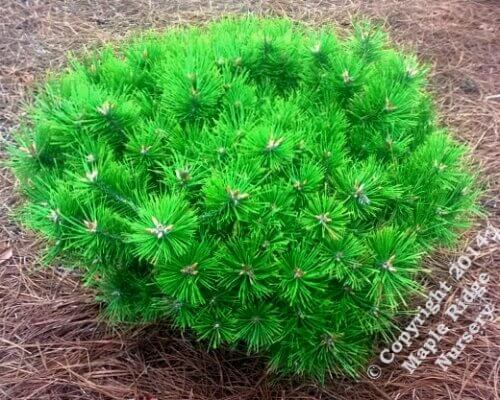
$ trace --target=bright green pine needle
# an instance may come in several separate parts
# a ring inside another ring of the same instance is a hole
[[[312,376],[321,380],[333,374],[356,375],[370,356],[375,339],[389,337],[396,317],[406,310],[410,295],[419,291],[420,257],[438,246],[451,245],[472,220],[480,192],[466,149],[437,125],[432,100],[426,89],[427,68],[414,57],[391,48],[384,32],[369,22],[357,24],[352,35],[342,40],[327,25],[317,30],[288,20],[247,17],[213,22],[202,28],[189,27],[142,35],[124,43],[98,50],[81,60],[72,58],[66,71],[54,76],[41,87],[11,150],[11,163],[28,201],[20,214],[26,225],[42,233],[52,245],[50,256],[58,254],[84,268],[86,284],[95,286],[111,320],[121,322],[167,320],[181,329],[189,329],[210,347],[243,345],[248,351],[267,355],[271,369],[280,373]]]

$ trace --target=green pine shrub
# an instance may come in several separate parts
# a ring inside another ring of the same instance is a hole
[[[317,30],[287,20],[247,18],[222,20],[203,27],[171,29],[162,34],[147,34],[115,47],[108,46],[78,61],[73,59],[66,71],[51,77],[39,91],[12,152],[11,162],[28,200],[20,213],[25,223],[48,239],[51,257],[59,255],[83,270],[86,284],[95,287],[110,319],[119,322],[166,320],[192,332],[212,349],[224,344],[267,355],[272,370],[322,378],[331,373],[356,374],[370,356],[375,338],[390,336],[395,317],[407,308],[410,296],[419,291],[420,258],[438,246],[451,245],[473,216],[478,192],[466,150],[437,125],[432,100],[426,88],[426,69],[413,57],[390,48],[384,32],[366,22],[357,26],[350,37],[341,40],[327,27]]]

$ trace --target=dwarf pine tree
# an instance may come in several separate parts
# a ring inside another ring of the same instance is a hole
[[[122,44],[101,49],[80,60],[71,59],[68,69],[50,78],[38,92],[25,125],[12,148],[11,162],[27,199],[21,215],[27,225],[47,237],[51,256],[62,255],[68,261],[83,268],[85,283],[95,287],[110,319],[118,322],[165,320],[192,332],[212,349],[222,345],[237,346],[266,355],[271,369],[288,374],[299,374],[319,378],[338,373],[354,375],[370,356],[375,338],[390,334],[396,316],[406,308],[411,295],[419,290],[420,257],[438,246],[449,245],[469,223],[479,194],[466,149],[436,124],[433,102],[426,90],[426,69],[413,57],[390,48],[383,31],[366,22],[357,26],[350,37],[340,40],[329,27],[314,29],[283,19],[224,19],[204,27],[176,28],[162,34],[148,33]]]

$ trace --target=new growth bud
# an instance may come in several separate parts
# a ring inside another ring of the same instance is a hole
[[[56,210],[51,210],[48,215],[48,217],[52,222],[56,224],[59,222],[60,218],[60,210],[58,209],[54,209]]]
[[[365,206],[370,204],[370,200],[367,196],[364,191],[364,184],[359,184],[354,187],[354,192],[353,197],[357,200],[359,204]]]
[[[85,226],[87,231],[90,233],[96,233],[98,225],[97,226],[97,221],[95,221],[85,220],[84,223]]]
[[[385,105],[384,110],[387,112],[391,112],[396,110],[397,108],[390,100],[390,99],[386,97],[385,101]]]
[[[316,54],[320,53],[321,49],[321,45],[322,44],[318,43],[311,48],[311,52],[314,54]]]
[[[330,224],[332,221],[333,220],[329,217],[329,213],[327,213],[323,214],[315,215],[315,217],[318,221],[319,224],[326,225]]]
[[[344,70],[342,74],[342,76],[344,83],[345,84],[347,85],[351,83],[352,79],[347,70]]]
[[[298,268],[295,268],[294,271],[294,277],[295,279],[299,279],[303,277],[305,274],[305,273],[302,269]]]
[[[144,156],[145,155],[148,153],[152,146],[149,146],[141,145],[140,154]]]
[[[111,111],[115,108],[115,105],[112,103],[108,101],[105,101],[101,106],[97,107],[97,112],[103,116],[105,116],[109,115]]]
[[[198,263],[196,262],[192,264],[185,267],[181,269],[181,273],[185,274],[186,275],[191,275],[193,276],[198,274]]]
[[[241,193],[241,191],[237,189],[234,190],[228,187],[226,190],[232,203],[236,206],[237,205],[242,201],[246,199],[250,196],[248,193]]]
[[[272,137],[271,137],[268,142],[266,146],[266,150],[270,152],[276,149],[280,146],[284,139],[282,138],[275,139]]]
[[[407,67],[406,71],[407,77],[411,79],[415,77],[417,75],[418,71],[416,68],[412,67]]]
[[[175,175],[178,181],[183,182],[181,183],[186,183],[191,180],[191,176],[187,167],[183,168],[180,168],[175,170]]]
[[[146,231],[153,235],[157,237],[157,239],[161,239],[173,230],[174,226],[172,224],[166,225],[161,224],[156,217],[152,217],[152,221],[155,226],[152,228],[146,228]]]
[[[89,172],[87,172],[85,176],[87,181],[91,183],[93,183],[97,180],[98,172],[96,169]]]
[[[395,255],[392,255],[389,259],[381,264],[381,268],[387,270],[391,272],[396,272],[396,268],[393,265],[394,262],[396,257]]]

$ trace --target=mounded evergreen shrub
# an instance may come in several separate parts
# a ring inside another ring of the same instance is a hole
[[[375,338],[389,336],[396,316],[406,309],[410,296],[419,291],[420,258],[437,246],[451,245],[459,232],[468,226],[478,193],[465,148],[436,124],[433,103],[426,89],[426,69],[414,58],[389,47],[384,33],[368,23],[357,26],[350,37],[341,40],[328,27],[313,29],[284,19],[224,19],[204,27],[171,29],[162,34],[147,34],[115,47],[106,47],[80,61],[72,60],[67,70],[50,78],[37,93],[29,117],[12,150],[12,164],[28,200],[21,214],[27,225],[46,236],[50,255],[64,257],[66,264],[81,266],[87,284],[95,287],[110,319],[121,322],[166,321],[194,333],[211,348],[228,345],[267,355],[272,370],[321,378],[332,373],[356,374],[370,356]]]

